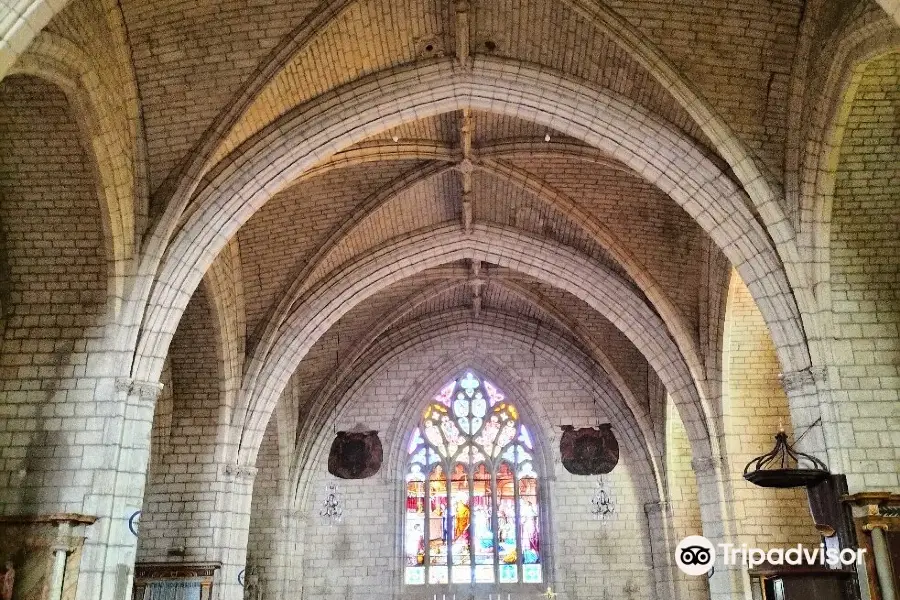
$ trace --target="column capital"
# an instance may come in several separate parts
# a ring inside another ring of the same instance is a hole
[[[801,370],[782,373],[778,376],[785,391],[789,393],[801,390],[808,385],[814,386],[827,381],[827,369],[824,367],[811,366]]]
[[[721,467],[723,473],[727,473],[727,466],[724,457],[720,456],[706,456],[692,459],[691,464],[693,471],[699,475],[706,475],[715,474],[717,466]]]
[[[224,475],[235,480],[239,480],[247,482],[252,482],[256,477],[258,470],[256,466],[242,465],[230,463],[224,465],[223,471]]]
[[[276,509],[276,514],[284,524],[292,522],[302,524],[309,522],[309,512],[304,510],[293,508],[282,508],[280,509]]]
[[[871,518],[862,526],[865,531],[883,530],[881,531],[892,531],[890,523],[887,519],[879,518]]]
[[[117,391],[124,392],[129,395],[135,395],[143,399],[151,400],[155,400],[163,388],[163,384],[159,382],[153,382],[137,380],[123,377],[116,378],[115,386]]]
[[[659,501],[657,502],[645,503],[644,506],[645,513],[649,516],[659,514],[670,514],[671,508],[671,503],[668,501]]]

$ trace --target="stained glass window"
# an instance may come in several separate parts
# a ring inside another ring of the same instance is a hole
[[[518,410],[500,390],[487,381],[468,372],[441,389],[424,411],[407,447],[405,531],[405,584],[542,583],[542,565],[538,478],[533,458],[534,448],[531,434],[520,420]]]

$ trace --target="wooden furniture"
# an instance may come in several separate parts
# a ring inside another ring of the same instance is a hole
[[[806,564],[802,565],[764,565],[750,572],[754,600],[860,600],[858,574],[853,566],[834,570],[823,564]],[[847,491],[846,478],[842,475],[829,475],[807,489],[810,511],[826,548],[834,550],[855,550],[859,547],[851,512],[842,500]]]
[[[751,578],[759,584],[753,586],[756,590],[760,590],[762,594],[759,600],[851,600],[855,595],[855,572],[822,568],[800,568],[780,567],[779,569],[751,571]]]
[[[135,575],[132,596],[132,600],[144,600],[151,597],[151,592],[154,585],[170,582],[196,582],[200,589],[199,600],[211,600],[215,573],[221,567],[221,563],[215,563],[136,563],[135,568]]]
[[[68,513],[44,515],[0,516],[0,580],[4,581],[2,596],[11,585],[13,598],[20,600],[41,600],[47,597],[52,589],[63,600],[75,600],[80,568],[85,529],[96,521],[96,517],[88,515]]]
[[[856,533],[861,548],[865,549],[865,572],[871,600],[882,600],[887,596],[884,591],[885,586],[892,586],[895,598],[900,591],[900,494],[889,492],[866,492],[844,496],[843,501],[852,508]]]

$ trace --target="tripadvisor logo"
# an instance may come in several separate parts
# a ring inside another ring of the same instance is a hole
[[[716,555],[715,547],[709,540],[702,536],[690,536],[683,539],[676,548],[675,555],[676,563],[680,570],[688,575],[697,576],[707,574],[714,566]]]
[[[786,549],[776,548],[766,551],[744,545],[738,546],[728,543],[718,544],[718,549],[704,536],[689,536],[682,540],[675,549],[675,561],[680,570],[688,575],[697,576],[709,573],[713,568],[719,554],[723,565],[745,565],[751,569],[767,564],[774,566],[793,565],[816,565],[834,567],[845,567],[863,564],[866,549],[836,548],[826,548],[824,544],[814,547],[807,547],[800,544]]]

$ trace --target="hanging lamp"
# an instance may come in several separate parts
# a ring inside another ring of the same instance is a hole
[[[755,485],[762,487],[775,488],[790,488],[807,487],[817,484],[830,475],[828,467],[820,460],[808,454],[798,451],[789,443],[787,433],[782,429],[775,435],[775,446],[771,451],[752,460],[745,466],[743,473],[744,478]]]

